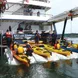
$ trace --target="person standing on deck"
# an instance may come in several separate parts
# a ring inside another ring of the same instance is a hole
[[[7,46],[10,47],[12,40],[12,35],[10,31],[8,30],[7,29],[6,34]]]
[[[55,43],[57,38],[57,35],[55,31],[53,31],[52,36],[52,45],[53,47]]]
[[[17,33],[22,32],[23,32],[23,29],[19,23],[17,30]]]
[[[44,44],[45,42],[45,31],[42,31],[41,35],[41,39],[43,42]]]
[[[38,32],[38,30],[36,30],[35,37],[35,43],[38,44],[39,43],[40,35]]]

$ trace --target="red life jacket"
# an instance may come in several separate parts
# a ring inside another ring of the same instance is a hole
[[[7,38],[11,38],[12,36],[10,32],[6,32],[6,36]]]
[[[0,7],[4,7],[5,6],[7,1],[5,0],[0,0]]]
[[[54,48],[57,49],[57,44],[54,44]]]

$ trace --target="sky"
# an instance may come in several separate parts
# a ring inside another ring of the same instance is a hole
[[[48,12],[54,16],[59,14],[65,11],[71,10],[72,9],[76,7],[78,7],[78,0],[50,0],[51,4],[51,8]],[[78,33],[78,28],[77,30],[78,26],[77,28],[78,22],[78,18],[74,18],[73,21],[69,20],[67,22],[65,33]],[[57,33],[61,34],[63,29],[64,24],[64,20],[63,22],[56,23],[55,26],[56,24]]]

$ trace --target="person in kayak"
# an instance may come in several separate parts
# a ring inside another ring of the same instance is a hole
[[[25,59],[29,62],[27,63],[30,63],[30,60],[27,56],[26,54],[25,56],[24,49],[21,45],[17,44],[17,50],[16,54],[23,59]]]
[[[28,56],[32,56],[33,50],[30,44],[26,41],[25,42],[26,47],[25,45],[26,49],[26,55]]]
[[[18,43],[16,42],[14,42],[13,47],[13,51],[14,49],[17,53],[18,46]]]
[[[23,55],[24,53],[24,48],[18,44],[17,45],[18,49],[17,47],[17,55]]]
[[[54,49],[60,49],[60,44],[57,40],[56,43],[54,45]]]

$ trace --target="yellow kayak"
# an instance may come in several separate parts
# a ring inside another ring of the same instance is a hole
[[[54,47],[50,45],[44,44],[45,49],[47,49],[49,51],[54,52],[67,56],[69,56],[71,53],[72,52],[61,49],[54,49]]]
[[[15,51],[16,50],[12,50],[11,48],[12,54],[13,52],[13,57],[21,63],[27,66],[28,68],[30,64],[28,57],[27,56],[23,54],[24,55],[17,55]]]
[[[47,58],[50,57],[50,53],[46,50],[42,48],[38,47],[33,47],[34,53],[42,56]]]
[[[28,40],[28,44],[29,43],[32,44],[36,44],[35,43],[34,39],[32,42],[32,40]],[[39,41],[39,44],[42,44],[43,42],[44,41]],[[27,41],[27,40],[23,40],[23,42]]]
[[[72,47],[76,49],[78,49],[78,44],[72,44]]]

